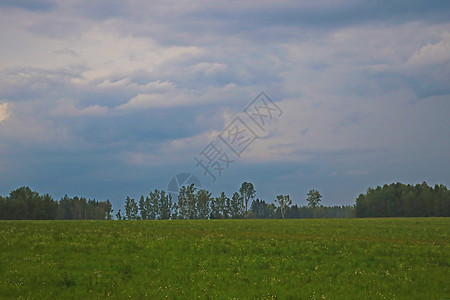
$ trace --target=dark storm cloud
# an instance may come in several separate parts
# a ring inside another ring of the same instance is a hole
[[[329,31],[352,26],[362,26],[398,24],[414,21],[433,23],[445,22],[450,19],[450,2],[446,1],[398,0],[396,1],[346,1],[334,2],[330,5],[324,4],[307,4],[295,1],[285,2],[270,2],[255,4],[239,3],[231,5],[223,3],[208,3],[190,6],[185,3],[180,3],[179,7],[161,2],[152,3],[142,2],[135,3],[102,1],[79,4],[75,5],[75,12],[93,21],[101,21],[105,19],[115,19],[108,25],[123,33],[138,36],[147,36],[165,45],[216,45],[231,46],[226,38],[231,37],[242,38],[257,45],[298,40],[307,40],[325,34]]]
[[[448,20],[450,16],[450,1],[425,1],[417,0],[409,1],[359,1],[348,4],[343,0],[341,5],[330,8],[326,6],[305,7],[296,2],[292,2],[253,6],[243,8],[233,9],[226,5],[212,8],[202,9],[186,15],[188,23],[200,25],[196,29],[203,25],[201,21],[196,22],[195,20],[201,20],[213,25],[203,29],[210,30],[229,28],[231,33],[274,26],[296,27],[301,26],[320,28],[333,28],[371,22],[391,22],[395,23],[422,20],[432,22],[440,22]]]
[[[297,39],[303,40],[326,30],[335,30],[339,28],[357,25],[382,24],[396,24],[414,21],[422,21],[432,23],[450,20],[450,1],[424,1],[418,0],[408,1],[401,1],[357,1],[349,2],[343,1],[337,5],[329,6],[320,4],[307,6],[300,2],[287,2],[267,3],[259,5],[207,5],[203,8],[178,14],[173,18],[171,22],[165,23],[165,34],[161,34],[148,28],[150,35],[165,43],[208,43],[210,34],[219,37],[235,35],[244,37],[258,43],[270,42]],[[155,22],[161,21],[149,11],[149,17],[140,21],[150,26]],[[313,34],[309,31],[313,29],[318,31]],[[183,36],[182,32],[189,33]]]

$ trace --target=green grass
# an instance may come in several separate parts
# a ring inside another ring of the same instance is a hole
[[[80,299],[126,298],[175,299],[209,298],[216,299],[383,299],[450,299],[450,250],[449,246],[450,218],[394,218],[388,219],[255,220],[139,221],[0,221],[0,299],[45,299],[49,298]]]

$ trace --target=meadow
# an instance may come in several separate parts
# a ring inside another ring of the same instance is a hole
[[[162,299],[410,299],[450,299],[450,218],[392,218],[388,219],[313,219],[291,220],[194,220],[148,221],[0,221],[0,299],[101,299],[105,298]]]

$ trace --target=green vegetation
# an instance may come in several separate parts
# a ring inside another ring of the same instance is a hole
[[[71,198],[66,195],[58,202],[54,200],[49,194],[40,195],[37,191],[32,191],[29,187],[22,187],[10,192],[9,196],[4,198],[0,195],[0,220],[52,220],[56,219],[63,220],[111,220],[112,206],[109,200],[100,202],[93,199],[86,200],[83,196],[80,198],[76,196]]]
[[[307,206],[300,206],[294,205],[289,195],[278,195],[274,200],[279,206],[254,197],[256,192],[252,183],[244,182],[238,192],[234,193],[231,198],[227,197],[223,191],[219,197],[214,198],[211,193],[206,190],[198,189],[193,185],[181,187],[176,203],[172,199],[165,191],[156,190],[150,193],[148,197],[141,196],[138,203],[134,198],[127,197],[125,201],[125,213],[124,217],[119,210],[115,217],[118,219],[134,220],[201,219],[277,219],[286,218],[290,219],[307,218],[347,218],[354,217],[354,206],[319,206],[321,195],[317,190],[311,190],[308,194],[309,198],[307,200],[310,204]],[[248,209],[248,203],[251,199],[250,209]]]
[[[357,217],[450,217],[450,192],[445,185],[437,185],[433,188],[429,186],[426,182],[414,186],[397,183],[375,188],[369,188],[366,194],[361,194],[356,200],[355,209]]]
[[[277,219],[326,218],[379,217],[450,217],[450,192],[445,185],[435,185],[434,189],[424,182],[415,186],[398,183],[375,188],[369,188],[366,194],[359,195],[354,206],[320,206],[322,196],[318,190],[313,189],[308,192],[306,198],[307,206],[300,206],[294,204],[289,195],[280,194],[273,200],[278,206],[261,199],[255,198],[256,191],[252,183],[243,182],[238,192],[235,192],[230,199],[223,191],[219,197],[213,197],[208,190],[198,189],[193,185],[181,187],[177,199],[172,199],[171,195],[162,190],[155,190],[147,196],[141,195],[139,202],[132,198],[126,196],[123,215],[120,208],[115,215],[117,220],[144,220],[209,219]],[[58,203],[49,194],[41,195],[27,187],[22,187],[13,191],[6,198],[0,197],[0,220],[111,220],[114,211],[109,200],[101,202],[84,198],[64,196]],[[248,203],[252,199],[249,210]]]
[[[442,299],[450,297],[449,273],[450,261],[450,218],[360,219],[259,220],[193,220],[141,221],[0,221],[0,297],[7,299],[27,298],[32,299],[96,299],[111,298],[190,299],[195,298],[230,299],[235,298],[286,299]]]

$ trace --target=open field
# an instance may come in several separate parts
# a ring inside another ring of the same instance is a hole
[[[441,299],[450,298],[450,218],[401,218],[395,219],[251,220],[137,221],[0,221],[0,299],[35,298],[129,298],[173,299],[202,298],[225,299],[229,298],[292,299]]]

